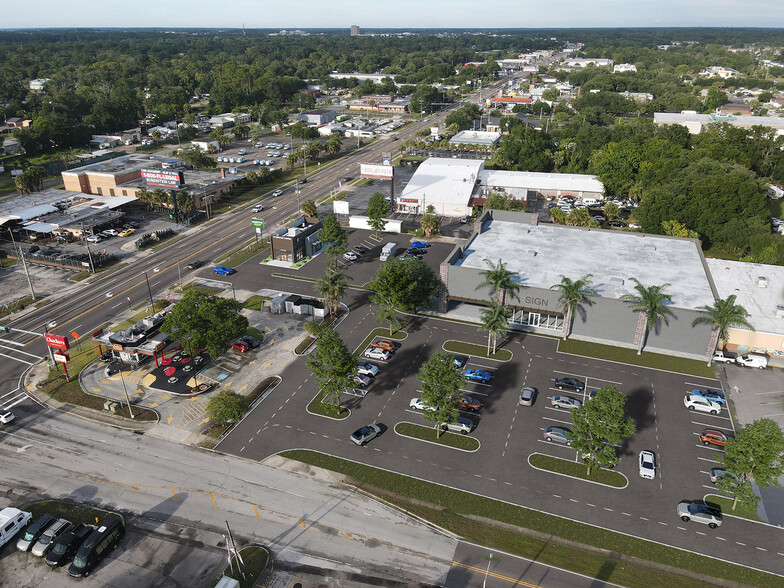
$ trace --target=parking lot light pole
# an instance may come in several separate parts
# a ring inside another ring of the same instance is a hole
[[[492,562],[493,558],[493,554],[491,553],[489,557],[488,563],[485,576],[483,583],[483,588],[486,588],[486,581],[489,574],[489,568]]]
[[[128,406],[130,417],[131,419],[135,419],[135,416],[132,411],[129,397],[126,386],[124,381],[124,377],[122,372],[122,368],[119,371],[123,388]]]

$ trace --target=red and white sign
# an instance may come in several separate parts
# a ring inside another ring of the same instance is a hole
[[[148,186],[169,187],[181,187],[184,183],[184,179],[183,172],[178,170],[143,169],[141,171],[141,176],[146,182]]]
[[[64,363],[68,363],[67,362],[70,358],[68,354],[58,353],[53,354],[53,355],[56,362]]]
[[[394,167],[390,165],[360,164],[361,176],[365,178],[382,179],[393,179],[394,175]]]
[[[57,349],[64,351],[69,349],[69,343],[67,337],[60,336],[52,333],[45,333],[45,339],[46,343],[49,347]]]

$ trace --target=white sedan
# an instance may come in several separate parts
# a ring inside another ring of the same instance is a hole
[[[358,257],[356,253],[352,252],[347,252],[343,254],[343,258],[349,261],[354,261],[358,259]]]
[[[703,397],[689,394],[684,396],[684,405],[691,411],[695,411],[706,412],[717,416],[721,411],[721,405],[718,403]]]
[[[639,453],[639,476],[645,479],[655,479],[655,457],[653,452],[646,450],[644,450]]]
[[[573,409],[580,408],[582,403],[577,400],[567,396],[554,396],[551,400],[551,406],[558,408],[569,409]]]
[[[409,404],[410,408],[418,410],[433,410],[432,408],[426,405],[421,398],[412,398]]]

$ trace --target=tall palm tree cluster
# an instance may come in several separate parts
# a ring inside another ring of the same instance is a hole
[[[515,294],[522,286],[513,272],[509,271],[500,259],[495,265],[491,260],[485,259],[490,269],[481,272],[484,278],[476,289],[490,287],[490,300],[486,308],[481,313],[481,330],[488,331],[488,354],[496,351],[497,339],[510,330],[508,320],[513,312],[505,306],[507,294]],[[628,303],[634,311],[642,314],[645,332],[639,337],[637,353],[641,354],[651,330],[657,329],[662,322],[668,325],[668,317],[675,316],[668,306],[672,301],[671,295],[664,292],[671,284],[645,286],[637,278],[629,278],[634,284],[635,292],[622,295],[619,299]],[[717,299],[713,305],[704,305],[695,309],[706,314],[693,320],[692,325],[708,324],[713,330],[717,345],[726,346],[729,341],[729,327],[743,327],[753,331],[753,327],[747,320],[748,314],[744,307],[736,303],[736,295],[731,295],[724,299]],[[560,275],[561,281],[550,288],[560,292],[559,305],[564,315],[564,339],[568,338],[572,331],[575,314],[585,315],[584,305],[592,304],[590,297],[599,295],[592,285],[592,274],[587,274],[576,280]]]

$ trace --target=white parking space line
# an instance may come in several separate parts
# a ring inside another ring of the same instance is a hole
[[[571,421],[566,421],[552,418],[548,417],[542,417],[543,419],[554,422],[569,425],[573,424],[572,423]]]
[[[499,368],[496,367],[498,366],[488,366],[481,364],[476,363],[469,360],[467,363],[487,371],[494,371]]]
[[[3,408],[4,410],[8,410],[21,403],[28,399],[27,395],[23,393],[22,393],[15,397],[15,401],[5,405]]]
[[[715,460],[702,457],[701,457],[696,458],[703,461],[712,462],[710,463],[720,464],[721,462]]]
[[[715,427],[718,425],[705,423],[695,421],[691,421],[691,423],[697,425],[707,427]]]
[[[605,382],[619,386],[623,385],[623,382],[614,381],[602,378],[594,377],[589,377],[586,379],[591,380],[593,380],[601,382]]]
[[[714,448],[708,445],[700,444],[695,444],[696,448],[697,447],[713,451],[722,452],[724,451],[721,449]]]
[[[488,393],[473,390],[465,389],[460,389],[460,393],[461,392],[472,395],[490,396],[489,395]]]

